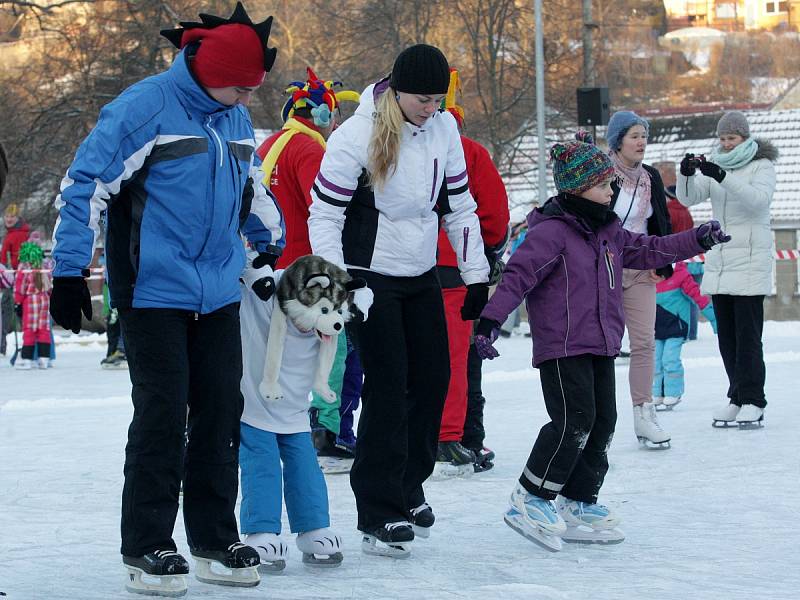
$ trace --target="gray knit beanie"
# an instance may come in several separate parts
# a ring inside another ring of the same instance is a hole
[[[717,126],[717,136],[732,134],[739,135],[745,138],[749,138],[750,134],[749,124],[747,118],[742,112],[736,111],[731,111],[725,113],[720,119]]]
[[[632,111],[623,111],[616,111],[611,117],[607,126],[606,137],[609,149],[613,151],[617,151],[621,148],[622,140],[630,128],[636,125],[640,125],[644,127],[645,131],[645,135],[649,137],[649,122]]]

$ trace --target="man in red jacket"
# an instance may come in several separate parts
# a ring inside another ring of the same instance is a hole
[[[451,375],[440,429],[437,468],[442,475],[459,475],[465,470],[485,470],[491,467],[491,455],[483,450],[482,434],[476,439],[465,440],[465,420],[468,411],[468,358],[473,322],[462,320],[460,312],[466,293],[466,287],[459,275],[455,253],[444,231],[440,231],[437,266],[443,291],[449,343]],[[466,161],[470,192],[475,200],[487,257],[493,273],[496,260],[502,255],[502,248],[507,240],[509,221],[508,199],[503,182],[487,150],[477,142],[462,135],[461,139]],[[463,109],[455,104],[455,93],[459,87],[458,72],[452,68],[450,86],[444,105],[455,117],[460,127],[463,127]],[[474,379],[480,380],[480,359],[469,363],[478,373],[470,373],[470,384]],[[479,406],[473,407],[472,417],[482,421],[482,401]],[[478,389],[469,391],[474,396],[481,396],[478,382]]]

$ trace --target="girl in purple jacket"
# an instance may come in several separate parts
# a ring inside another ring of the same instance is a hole
[[[655,269],[688,258],[730,239],[715,220],[683,233],[659,237],[626,231],[609,205],[612,195],[610,184],[614,169],[611,159],[591,143],[569,142],[552,146],[554,179],[559,194],[528,216],[528,235],[506,267],[501,284],[481,314],[474,343],[481,358],[492,359],[499,355],[492,345],[506,316],[524,299],[528,309],[533,341],[533,365],[539,369],[545,404],[551,421],[542,427],[517,486],[512,493],[504,521],[517,532],[552,551],[560,550],[563,541],[620,543],[625,537],[616,527],[620,519],[596,500],[608,467],[607,453],[616,423],[614,361],[619,352],[623,331],[622,268]]]

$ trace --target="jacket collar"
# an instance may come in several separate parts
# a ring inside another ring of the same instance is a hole
[[[227,106],[213,99],[202,87],[191,72],[188,61],[189,57],[196,51],[196,44],[189,44],[178,54],[168,72],[170,79],[174,86],[178,98],[183,106],[190,114],[206,116],[215,113],[224,112],[235,107]]]

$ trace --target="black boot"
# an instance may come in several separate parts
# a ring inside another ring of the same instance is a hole
[[[491,450],[484,447],[478,448],[468,448],[472,451],[476,458],[474,465],[474,471],[477,473],[487,471],[494,467],[493,462],[496,454]]]
[[[140,569],[150,575],[158,576],[171,575],[183,575],[189,573],[189,565],[185,558],[177,552],[170,550],[157,550],[140,557],[135,557],[123,556],[123,563],[128,566]]]
[[[430,528],[435,524],[435,516],[429,504],[426,502],[421,505],[409,511],[409,521],[412,525],[413,530],[416,535],[423,538],[429,537],[430,533]]]
[[[453,465],[461,465],[474,463],[476,460],[475,454],[470,450],[464,447],[460,442],[454,441],[439,442],[437,452],[436,462],[447,462]]]
[[[385,544],[394,544],[410,542],[414,540],[415,536],[414,532],[410,523],[406,522],[398,522],[396,523],[387,523],[375,528],[367,530],[360,530],[365,534],[373,536]]]
[[[257,550],[240,542],[232,544],[225,550],[192,550],[192,556],[200,558],[204,558],[218,562],[224,566],[231,569],[235,569],[251,567],[257,567],[260,563],[260,559]]]

